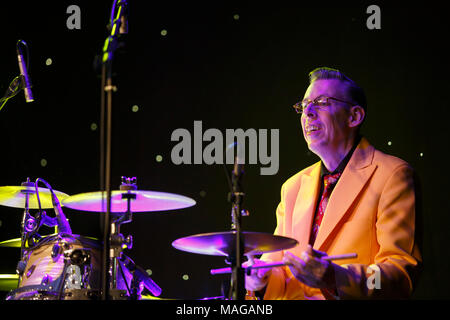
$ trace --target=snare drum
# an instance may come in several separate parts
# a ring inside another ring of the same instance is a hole
[[[12,300],[41,300],[70,299],[76,296],[76,299],[94,299],[99,298],[100,294],[101,278],[101,243],[96,240],[78,235],[66,234],[59,234],[41,239],[36,245],[27,251],[26,267],[20,280],[18,288],[12,291],[8,294],[7,299]]]

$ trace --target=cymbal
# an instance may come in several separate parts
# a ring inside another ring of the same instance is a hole
[[[7,240],[0,242],[0,247],[5,247],[20,248],[21,246],[21,238],[17,238],[13,239]]]
[[[13,238],[15,239],[11,239],[0,242],[0,248],[3,247],[17,248],[21,248],[21,238]],[[98,239],[94,237],[84,236],[82,237],[84,238],[97,241],[98,241]],[[42,236],[42,239],[53,236],[57,235],[56,233],[54,234],[46,235]],[[79,239],[80,237],[80,235],[78,235],[72,234],[72,237],[76,238],[74,239]],[[26,248],[28,248],[28,245],[26,245]]]
[[[176,194],[152,191],[136,190],[116,190],[111,192],[111,213],[122,213],[127,212],[127,199],[123,198],[123,195],[129,194],[137,196],[130,201],[130,208],[131,212],[145,212],[171,210],[184,208],[192,206],[196,204],[195,200],[187,197]],[[106,192],[100,191],[96,192],[92,192],[79,194],[65,198],[62,202],[66,207],[82,211],[97,212],[106,212]]]
[[[0,274],[0,290],[3,291],[10,291],[16,289],[18,286],[18,282],[19,276],[16,274]]]
[[[235,251],[234,244],[236,236],[236,231],[229,231],[227,232],[207,233],[190,236],[178,239],[172,242],[172,246],[179,250],[200,254],[222,256],[228,256],[234,254]],[[294,239],[265,233],[253,232],[243,232],[244,254],[247,255],[254,255],[292,248],[299,243]]]
[[[19,186],[2,186],[0,189],[0,205],[17,208],[25,208],[26,193],[29,197],[28,209],[38,209],[39,207],[37,199],[35,187]],[[52,195],[50,189],[38,187],[39,195],[42,210],[43,209],[53,208]],[[59,191],[53,190],[58,199],[61,200],[69,196],[68,195]]]
[[[141,296],[141,300],[176,300],[178,299],[164,298],[156,297],[149,294],[142,294]]]

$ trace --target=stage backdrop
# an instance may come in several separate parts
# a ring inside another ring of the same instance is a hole
[[[162,289],[164,298],[196,299],[221,295],[221,282],[228,282],[228,275],[211,276],[208,270],[225,266],[224,258],[181,252],[170,245],[175,239],[194,234],[229,230],[231,226],[231,205],[227,200],[229,188],[225,172],[232,170],[232,164],[207,164],[203,156],[195,164],[194,154],[211,143],[197,133],[208,131],[222,134],[224,158],[227,129],[255,130],[259,142],[266,134],[270,165],[259,153],[254,164],[246,164],[243,182],[245,197],[243,205],[251,214],[243,219],[244,230],[272,233],[276,225],[275,210],[279,202],[281,185],[288,177],[319,160],[307,148],[302,136],[299,118],[291,107],[302,96],[308,84],[307,73],[316,67],[325,66],[340,69],[365,88],[369,102],[367,119],[362,131],[371,143],[381,150],[404,159],[415,168],[420,179],[423,199],[424,251],[425,267],[414,298],[448,298],[450,260],[448,256],[449,196],[446,164],[449,144],[449,62],[445,44],[449,33],[446,11],[438,6],[425,7],[409,2],[396,2],[396,6],[373,3],[344,4],[340,2],[309,4],[274,2],[209,1],[181,3],[177,1],[144,2],[129,0],[128,35],[122,37],[113,61],[113,83],[118,89],[113,95],[112,118],[112,189],[118,190],[121,176],[137,177],[138,189],[176,193],[193,198],[197,205],[185,209],[152,213],[134,213],[132,222],[123,226],[121,232],[134,237],[134,247],[125,253],[150,273],[152,278]],[[54,189],[71,195],[100,190],[100,112],[101,82],[99,61],[108,30],[112,1],[74,1],[45,3],[33,1],[10,2],[2,8],[1,30],[0,89],[2,95],[19,72],[15,43],[20,39],[27,41],[29,49],[29,69],[35,101],[27,104],[22,93],[9,100],[0,112],[1,158],[0,186],[18,186],[27,179],[44,178]],[[74,234],[101,238],[99,214],[64,208]],[[23,209],[0,206],[0,241],[19,237]],[[177,132],[190,133],[190,164],[178,164],[173,152],[178,143],[170,138]],[[13,274],[20,254],[17,248],[1,248],[0,274]],[[260,169],[272,166],[270,174],[263,175]],[[53,233],[51,228],[43,228],[42,233]]]

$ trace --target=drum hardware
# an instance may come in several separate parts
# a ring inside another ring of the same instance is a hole
[[[83,249],[66,249],[64,252],[64,265],[62,273],[62,278],[58,285],[56,292],[57,292],[57,300],[61,300],[63,293],[64,289],[81,289],[84,285],[86,280],[90,274],[90,268],[87,264],[90,264],[90,254],[85,254]],[[69,244],[66,242],[62,242],[62,248],[70,248]],[[83,273],[83,278],[80,268],[82,265],[86,265],[86,267]],[[59,250],[61,247],[55,244],[54,247],[55,249],[56,245]],[[74,265],[70,264],[75,261]]]
[[[64,291],[71,289],[80,289],[85,288],[88,282],[91,271],[91,248],[78,248],[76,249],[71,249],[64,251],[65,262],[67,270],[64,274],[69,278],[63,280],[63,283],[65,283]]]
[[[117,213],[113,212],[111,227],[110,250],[111,280],[110,289],[113,290],[117,288],[117,273],[121,272],[123,278],[125,279],[123,272],[124,267],[128,269],[132,274],[133,276],[131,280],[130,287],[125,283],[131,299],[137,300],[142,290],[141,287],[141,283],[153,294],[157,296],[161,294],[161,290],[142,269],[135,265],[131,259],[122,254],[123,250],[132,248],[132,236],[130,235],[125,238],[120,232],[120,226],[126,223],[130,223],[132,219],[131,203],[137,199],[136,192],[137,190],[136,177],[129,178],[122,176],[121,178],[122,182],[119,188],[122,191],[121,196],[122,201],[126,202],[127,211],[123,213]]]
[[[123,269],[118,260],[122,257],[122,251],[128,247],[132,248],[132,237],[125,238],[120,232],[120,226],[123,224],[132,222],[131,201],[136,199],[136,195],[130,192],[136,190],[137,190],[136,179],[134,176],[133,178],[121,177],[122,181],[119,189],[126,192],[121,194],[123,200],[126,202],[127,208],[126,212],[122,213],[115,213],[111,215],[110,236],[109,242],[110,252],[110,280],[109,289],[113,290],[117,288],[117,276],[118,272],[121,272],[123,277]],[[128,288],[128,284],[126,284],[131,295],[132,291]]]
[[[26,274],[26,277],[29,278],[33,273],[36,267],[36,265],[32,265],[28,270]],[[41,283],[42,285],[42,282]]]
[[[0,187],[0,205],[17,208],[23,208],[24,210],[21,222],[21,245],[20,243],[21,251],[20,260],[22,260],[26,248],[34,245],[41,237],[37,232],[43,224],[51,227],[56,226],[62,231],[66,232],[71,231],[59,205],[58,197],[64,198],[69,195],[58,191],[54,191],[47,182],[40,178],[33,182],[29,178],[19,186],[6,186]],[[43,209],[51,208],[55,208],[55,218],[48,217]],[[38,188],[39,181],[45,183],[48,188]],[[31,215],[30,209],[40,209],[35,215]]]
[[[18,276],[16,289],[8,293],[8,299],[58,299],[62,298],[64,291],[68,287],[67,278],[69,271],[72,275],[70,279],[72,283],[77,283],[76,278],[82,279],[77,282],[82,285],[89,276],[88,270],[78,271],[74,269],[78,267],[71,265],[74,255],[67,251],[72,245],[63,237],[72,236],[71,229],[59,203],[58,196],[67,197],[67,195],[58,191],[54,191],[48,182],[39,177],[34,183],[28,179],[18,187],[10,186],[0,187],[0,205],[25,209],[21,222],[21,235],[20,239],[14,239],[1,242],[0,246],[7,247],[21,247],[20,259],[16,269]],[[51,227],[55,227],[58,232],[56,236],[41,237],[38,232],[42,224]],[[49,217],[43,209],[53,207],[55,211],[55,217]],[[47,188],[38,188],[39,182],[44,183]],[[29,209],[39,209],[33,216]],[[52,244],[52,240],[56,238],[56,243]],[[62,256],[62,261],[58,258]]]
[[[123,250],[133,248],[133,237],[129,234],[126,238],[120,231],[121,224],[132,222],[133,212],[141,212],[170,210],[183,208],[191,206],[196,203],[193,199],[186,197],[174,194],[160,192],[137,190],[136,177],[131,178],[122,176],[119,190],[112,191],[110,210],[111,218],[109,244],[109,271],[108,288],[111,293],[119,287],[118,274],[122,279],[126,278],[124,271],[130,272],[132,278],[130,284],[124,283],[131,299],[135,299],[139,298],[143,287],[147,289],[156,296],[161,294],[161,288],[156,285],[143,269],[134,264],[132,260],[123,254]],[[63,200],[63,205],[73,209],[85,211],[105,213],[106,205],[104,192],[89,192],[68,197]],[[115,299],[120,298],[120,294],[116,294],[108,298]]]
[[[19,283],[21,280],[22,274],[23,271],[21,267],[25,262],[25,257],[26,253],[25,248],[25,244],[31,235],[33,234],[37,227],[36,220],[29,212],[29,202],[30,194],[33,194],[35,192],[33,188],[36,185],[30,181],[29,177],[27,177],[27,181],[22,183],[21,186],[26,187],[20,191],[24,196],[25,199],[24,204],[25,205],[21,225],[21,244],[20,261],[17,269],[19,276]]]
[[[20,282],[20,277],[23,273],[25,264],[24,258],[26,254],[26,250],[31,246],[35,245],[40,238],[40,236],[37,232],[41,225],[42,220],[45,215],[41,210],[34,216],[30,214],[30,209],[45,208],[51,207],[50,200],[51,193],[49,189],[41,188],[36,188],[36,184],[28,179],[19,186],[8,186],[0,187],[0,205],[17,208],[23,208],[24,210],[20,226],[20,232],[21,236],[18,247],[21,248],[19,261],[16,270],[19,275],[19,280]],[[55,192],[62,196],[68,196],[60,192]],[[8,246],[8,243],[2,243],[2,246]],[[43,220],[48,224],[48,220]]]
[[[81,249],[71,249],[64,252],[64,256],[70,259],[70,260],[73,265],[80,266],[88,264],[90,264],[91,255],[89,251],[91,250],[88,248],[83,248]]]
[[[37,232],[43,224],[52,227],[56,227],[58,233],[62,232],[72,234],[70,226],[62,210],[56,194],[48,182],[41,178],[37,178],[33,184],[27,177],[27,181],[21,184],[27,188],[20,191],[25,194],[25,207],[23,220],[26,216],[26,223],[23,225],[22,230],[21,259],[17,267],[19,273],[22,268],[26,253],[25,248],[25,242],[28,242],[30,238],[35,239],[36,236],[40,238],[40,236]],[[51,218],[47,216],[45,211],[42,210],[40,191],[38,187],[39,182],[45,183],[48,193],[51,197],[52,205],[55,211],[55,218]],[[38,212],[35,217],[32,217],[29,212],[29,200],[30,194],[34,194],[36,198]],[[22,272],[18,274],[21,276]]]

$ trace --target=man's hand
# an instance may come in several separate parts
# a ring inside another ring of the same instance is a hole
[[[247,271],[245,278],[245,286],[247,290],[252,291],[258,291],[264,288],[267,284],[267,282],[271,274],[271,268],[262,268],[260,269],[251,269],[250,275],[247,275]],[[256,266],[267,264],[259,259],[255,259],[251,256],[249,256],[249,260],[242,265],[245,267],[253,265]]]
[[[289,267],[291,272],[298,280],[307,285],[314,288],[334,288],[335,284],[332,269],[332,263],[321,258],[328,255],[323,252],[315,250],[309,245],[308,245],[307,249],[301,253],[300,258],[288,252],[284,253],[283,262],[291,265]]]

